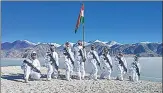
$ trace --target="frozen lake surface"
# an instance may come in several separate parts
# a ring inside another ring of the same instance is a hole
[[[140,79],[143,80],[147,80],[161,82],[162,80],[162,57],[142,57],[138,60],[140,60],[141,68],[141,75]],[[1,67],[4,66],[20,66],[22,63],[23,59],[16,59],[2,58],[1,61]],[[133,57],[126,57],[127,63],[129,66],[133,60]],[[90,71],[90,64],[88,63],[85,64],[85,69],[88,74]],[[64,68],[64,59],[62,58],[60,58],[59,63],[60,61],[60,66],[58,67],[63,68]],[[115,69],[114,63],[114,59],[113,62],[113,66],[114,66],[113,69],[112,76],[116,76],[117,74],[116,67]],[[42,66],[43,66],[45,62],[44,61],[41,57],[39,60],[40,60]],[[99,68],[99,72],[100,74],[100,70]],[[74,70],[76,70],[75,67]]]

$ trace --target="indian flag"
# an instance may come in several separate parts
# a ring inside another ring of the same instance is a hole
[[[79,27],[80,23],[84,24],[84,4],[82,4],[82,6],[80,10],[80,11],[77,22],[75,30],[75,34],[76,33]]]

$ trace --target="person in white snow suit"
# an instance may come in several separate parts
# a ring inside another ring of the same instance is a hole
[[[83,42],[79,40],[77,43],[77,45],[78,46],[74,47],[74,52],[75,54],[74,55],[76,64],[78,65],[76,65],[77,71],[77,75],[79,79],[79,80],[84,79],[85,75],[85,66],[84,66],[86,59],[86,52],[82,43]]]
[[[91,47],[91,50],[88,52],[87,57],[91,64],[91,68],[92,70],[90,74],[90,79],[92,79],[97,80],[97,76],[98,70],[97,65],[100,66],[100,60],[98,54],[95,50],[95,46],[93,44]]]
[[[115,61],[117,61],[117,65],[116,63],[117,67],[118,73],[117,79],[121,81],[123,81],[124,77],[124,76],[127,72],[127,64],[126,60],[121,52],[115,57]]]
[[[136,55],[134,56],[134,60],[131,64],[131,66],[129,70],[129,80],[132,81],[136,81],[137,82],[139,80],[140,76],[140,66],[139,57],[140,56]]]
[[[104,47],[100,56],[102,71],[101,72],[100,79],[105,79],[105,78],[109,80],[111,79],[111,74],[113,69],[111,56],[109,54],[109,49],[106,47]]]
[[[24,57],[27,59],[24,60],[22,65],[21,68],[24,72],[24,77],[26,84],[29,80],[30,79],[35,80],[39,80],[41,76],[40,67],[41,67],[40,64],[39,60],[37,59],[37,55],[35,51],[33,51],[29,54],[26,54],[29,56]]]
[[[48,68],[47,75],[47,80],[51,80],[51,78],[57,79],[58,77],[59,71],[58,70],[59,64],[58,59],[58,55],[56,51],[55,50],[55,46],[54,45],[50,45],[50,52],[49,50],[46,54],[45,61],[46,59],[46,67]]]
[[[71,76],[73,72],[74,60],[74,55],[71,49],[71,46],[69,42],[67,42],[66,41],[65,46],[63,50],[63,52],[65,60],[66,74],[66,80],[70,81],[71,80]]]

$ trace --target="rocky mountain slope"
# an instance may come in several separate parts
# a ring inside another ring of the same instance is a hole
[[[162,56],[162,43],[143,42],[132,44],[121,44],[114,41],[111,41],[105,42],[98,40],[93,41],[85,42],[86,47],[86,51],[89,51],[91,45],[94,44],[98,53],[101,52],[101,51],[104,46],[108,46],[106,47],[110,48],[110,54],[112,55],[116,55],[119,51],[123,52],[126,56],[131,56],[135,54],[139,54],[141,56],[153,57],[158,56]],[[48,51],[49,47],[50,46],[46,43],[38,43],[36,44],[26,40],[18,40],[11,43],[9,42],[5,42],[1,44],[1,57],[4,58],[21,58],[24,54],[25,51],[29,49],[33,49],[34,50],[38,53],[38,57],[44,57],[46,52]],[[54,44],[56,46],[56,50],[59,54],[59,56],[63,56],[62,52],[63,46],[64,48],[63,44],[61,45],[60,45],[56,43],[51,43]],[[76,44],[71,42],[72,46],[76,46],[74,45]]]

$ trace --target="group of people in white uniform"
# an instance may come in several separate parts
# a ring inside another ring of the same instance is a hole
[[[82,41],[78,41],[77,44],[78,45],[74,47],[73,48],[69,42],[67,42],[65,43],[63,51],[65,67],[66,73],[65,72],[66,80],[70,82],[72,74],[74,70],[74,66],[76,66],[76,70],[77,74],[79,80],[84,80],[85,78],[85,62],[89,62],[91,64],[90,69],[91,67],[90,79],[97,80],[98,74],[97,74],[100,69],[100,79],[106,79],[110,80],[111,78],[111,74],[113,70],[113,61],[109,53],[109,49],[107,47],[103,47],[102,51],[99,54],[96,50],[96,49],[95,45],[91,45],[91,48],[87,53],[83,45]],[[123,79],[124,81],[124,75],[128,73],[129,75],[129,79],[132,81],[137,81],[139,80],[140,72],[140,64],[138,58],[138,56],[135,56],[130,68],[127,68],[127,63],[125,58],[122,53],[119,53],[114,59],[115,63],[117,63],[115,68],[117,68],[118,72],[117,79],[122,81]],[[21,67],[23,69],[24,73],[24,78],[25,82],[28,82],[29,79],[38,80],[41,78],[41,72],[40,70],[41,66],[39,61],[37,58],[37,53],[34,51],[32,51],[29,56],[26,56]],[[50,48],[50,52],[49,50],[46,54],[45,60],[47,69],[47,79],[49,82],[52,78],[57,79],[59,75],[59,59],[58,54],[55,50],[55,46],[51,45]],[[99,65],[99,69],[98,67]]]

